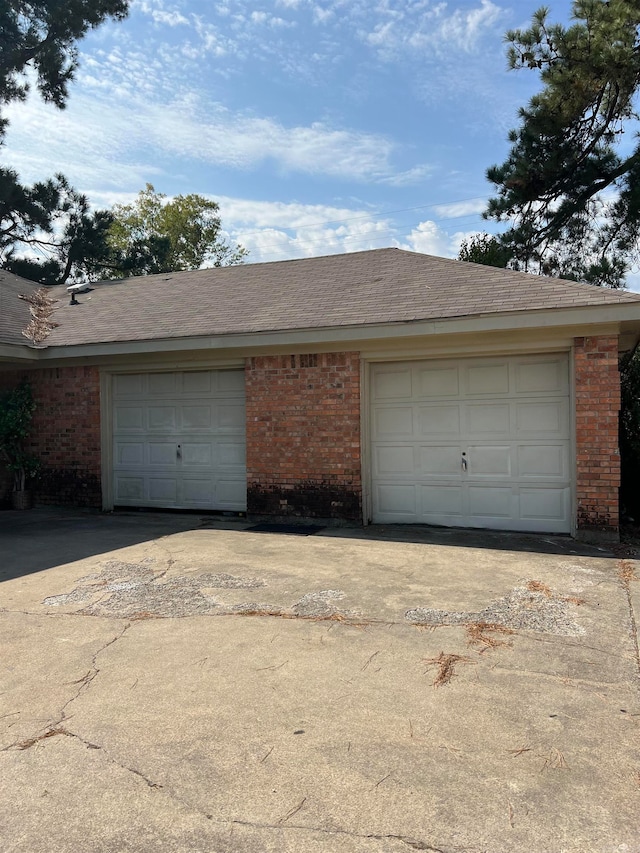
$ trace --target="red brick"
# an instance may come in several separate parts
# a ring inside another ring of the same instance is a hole
[[[574,338],[577,462],[577,521],[579,529],[618,532],[618,492],[620,481],[620,462],[618,448],[618,420],[620,404],[620,382],[618,366],[618,337],[612,335]]]
[[[283,514],[360,519],[362,491],[360,463],[360,365],[358,352],[345,352],[247,358],[245,373],[247,402],[247,477],[249,510],[261,514]]]
[[[0,373],[0,391],[8,390],[16,386],[24,376],[30,383],[37,407],[33,417],[31,436],[28,442],[29,450],[40,458],[42,465],[42,476],[34,483],[38,503],[79,505],[101,507],[100,394],[99,370],[95,367],[75,366]]]

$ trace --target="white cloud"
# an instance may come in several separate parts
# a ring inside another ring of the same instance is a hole
[[[163,11],[156,11],[151,14],[155,22],[161,24],[165,24],[173,27],[181,25],[188,25],[189,21],[186,17],[175,11],[171,12]]]
[[[312,9],[314,23],[319,24],[324,24],[331,20],[334,16],[333,10],[319,5],[315,4]]]
[[[466,51],[470,51],[475,48],[484,31],[491,28],[501,20],[503,13],[502,9],[489,0],[481,0],[481,6],[466,12],[457,9],[451,16],[443,18],[438,33],[447,43],[453,44],[458,48]]]
[[[394,246],[411,251],[453,258],[457,256],[461,243],[477,231],[450,231],[431,220],[420,222],[407,233],[403,232],[390,215],[362,209],[295,203],[254,201],[255,200],[211,196],[219,204],[222,222],[232,241],[239,242],[250,250],[250,262],[259,262],[366,250]]]
[[[276,201],[259,201],[222,196],[210,197],[219,203],[225,221],[230,216],[235,223],[245,226],[251,225],[262,228],[293,228],[320,227],[330,225],[343,225],[346,220],[364,220],[372,216],[372,212],[360,209],[318,204],[289,203]]]
[[[261,10],[259,11],[253,11],[250,16],[251,23],[272,28],[272,29],[294,27],[296,22],[286,20],[278,16],[271,15]]]
[[[455,9],[451,13],[448,3],[417,3],[400,11],[389,8],[389,4],[379,5],[377,12],[386,11],[387,20],[379,20],[372,28],[360,29],[360,38],[375,50],[382,59],[389,61],[403,58],[407,50],[413,52],[428,52],[440,56],[448,55],[452,49],[468,53],[476,50],[484,33],[494,29],[503,18],[504,10],[490,0],[480,0],[480,5],[470,10]]]
[[[268,261],[358,251],[396,244],[396,230],[388,217],[379,218],[371,211],[322,205],[307,205],[299,203],[265,202],[225,197],[211,197],[219,203],[223,225],[233,242],[239,242],[250,250],[250,262]]]
[[[468,238],[477,231],[463,232],[459,231],[452,234],[447,232],[433,221],[429,220],[419,223],[406,238],[406,242],[401,245],[402,249],[443,257],[457,257],[462,241]]]
[[[287,126],[273,118],[236,113],[217,105],[203,104],[195,93],[188,92],[163,102],[150,98],[139,78],[145,74],[144,68],[130,63],[125,74],[113,54],[105,60],[115,62],[113,71],[91,89],[91,77],[85,79],[91,90],[75,96],[65,111],[58,111],[34,98],[6,110],[11,123],[6,146],[8,158],[29,179],[38,160],[42,165],[40,173],[51,170],[50,163],[71,164],[68,173],[72,180],[79,181],[78,174],[109,175],[107,186],[124,185],[124,177],[131,181],[131,171],[140,172],[130,157],[141,158],[145,149],[179,159],[193,159],[212,165],[252,171],[270,161],[284,172],[326,176],[364,182],[396,182],[419,181],[425,173],[425,166],[397,175],[392,161],[397,151],[393,141],[379,135],[315,123],[305,126]],[[154,91],[162,90],[162,82],[156,80]],[[149,77],[154,76],[154,68],[149,68]],[[139,86],[143,97],[134,92]]]
[[[222,222],[232,241],[239,242],[250,250],[250,263],[366,250],[394,246],[411,251],[445,257],[456,258],[462,242],[477,231],[450,231],[431,220],[420,222],[407,233],[403,233],[390,215],[360,209],[295,203],[254,201],[249,199],[211,196],[219,203]]]
[[[155,23],[167,25],[172,27],[189,24],[189,20],[176,9],[167,9],[161,0],[141,0],[133,5],[144,14],[149,15]]]
[[[467,216],[480,214],[486,209],[487,203],[486,199],[477,198],[455,203],[438,205],[434,209],[435,214],[439,217],[444,218],[457,218]]]
[[[627,287],[630,291],[640,293],[640,270],[636,269],[631,269],[631,272],[627,274],[626,281]]]
[[[435,168],[427,164],[422,164],[405,171],[396,173],[384,178],[380,179],[380,183],[396,187],[404,187],[419,184],[433,174]]]

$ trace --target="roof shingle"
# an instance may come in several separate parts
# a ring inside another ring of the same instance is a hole
[[[28,324],[30,320],[29,305],[24,301],[19,299],[19,295],[29,293],[36,289],[37,285],[0,268],[0,343],[9,344],[27,344],[26,338],[20,333]]]
[[[80,304],[71,306],[65,287],[52,288],[51,295],[59,300],[55,317],[59,325],[45,342],[47,346],[268,332],[273,331],[396,323],[505,313],[629,303],[640,305],[640,294],[598,288],[592,285],[536,276],[389,248],[348,254],[139,277],[95,284],[92,292],[78,296]]]

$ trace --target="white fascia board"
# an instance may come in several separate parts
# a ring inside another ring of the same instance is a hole
[[[364,341],[371,341],[470,333],[516,331],[538,329],[575,328],[575,335],[619,333],[621,326],[640,330],[640,302],[634,303],[511,313],[431,320],[413,320],[374,325],[325,327],[316,329],[286,330],[250,333],[136,341],[122,341],[60,346],[35,351],[42,360],[95,357],[99,356],[204,350],[239,350],[245,352],[255,349],[321,344],[359,345]]]
[[[44,350],[29,347],[24,345],[16,344],[0,344],[0,363],[6,362],[25,361],[36,361],[40,357],[40,353]]]

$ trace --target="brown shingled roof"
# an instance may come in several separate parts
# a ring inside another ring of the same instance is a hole
[[[46,341],[48,346],[262,332],[284,330],[355,326],[505,313],[630,303],[640,304],[640,294],[602,289],[591,285],[535,276],[390,248],[348,254],[138,277],[95,284],[92,292],[78,296],[80,304],[71,307],[65,287],[52,288],[52,295],[60,300],[55,318],[60,324]]]
[[[0,269],[0,344],[28,344],[21,332],[28,324],[30,320],[29,306],[26,302],[18,298],[20,294],[27,294],[37,289],[37,285],[32,282],[19,277],[5,270]]]

